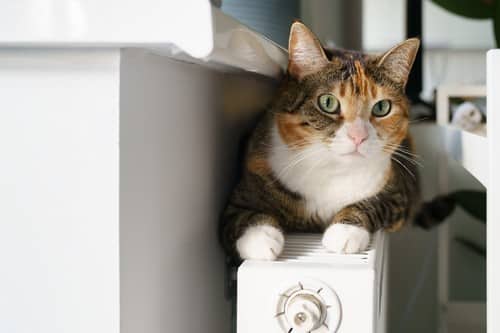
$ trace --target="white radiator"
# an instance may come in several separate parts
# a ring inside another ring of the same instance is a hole
[[[237,333],[328,333],[332,332],[345,333],[385,333],[385,287],[384,270],[386,270],[385,237],[383,233],[379,232],[373,236],[368,250],[358,254],[345,255],[329,253],[321,246],[321,234],[295,234],[287,236],[284,252],[276,262],[246,260],[238,269],[237,303]]]

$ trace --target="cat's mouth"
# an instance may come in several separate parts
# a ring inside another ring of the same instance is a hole
[[[365,158],[365,155],[364,155],[356,149],[357,150],[354,150],[350,152],[341,154],[342,156],[346,156],[355,157]]]

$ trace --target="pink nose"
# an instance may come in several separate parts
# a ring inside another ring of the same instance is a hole
[[[367,139],[368,135],[368,133],[365,125],[363,121],[359,119],[358,119],[352,123],[348,128],[347,133],[348,137],[354,142],[356,146],[358,146]]]

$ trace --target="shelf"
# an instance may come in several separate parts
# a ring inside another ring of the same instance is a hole
[[[158,0],[143,0],[103,1],[95,0],[58,2],[54,1],[19,0],[5,3],[0,12],[0,48],[120,48],[135,47],[149,49],[155,53],[210,67],[248,71],[272,77],[278,76],[287,64],[287,52],[270,40],[246,27],[211,5],[209,0],[186,0],[173,2]]]
[[[488,141],[486,137],[464,131],[448,125],[439,126],[444,132],[444,137],[445,143],[444,148],[447,155],[459,163],[472,175],[486,187],[488,183]]]

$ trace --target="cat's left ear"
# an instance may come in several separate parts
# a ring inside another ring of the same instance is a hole
[[[301,80],[305,76],[319,71],[326,66],[329,62],[317,37],[302,23],[296,20],[291,27],[289,41],[289,55],[288,72],[293,76]]]
[[[419,47],[421,41],[417,38],[411,38],[395,46],[380,57],[376,65],[386,71],[389,77],[398,84],[399,84],[404,88],[407,82],[409,74],[417,54]]]

